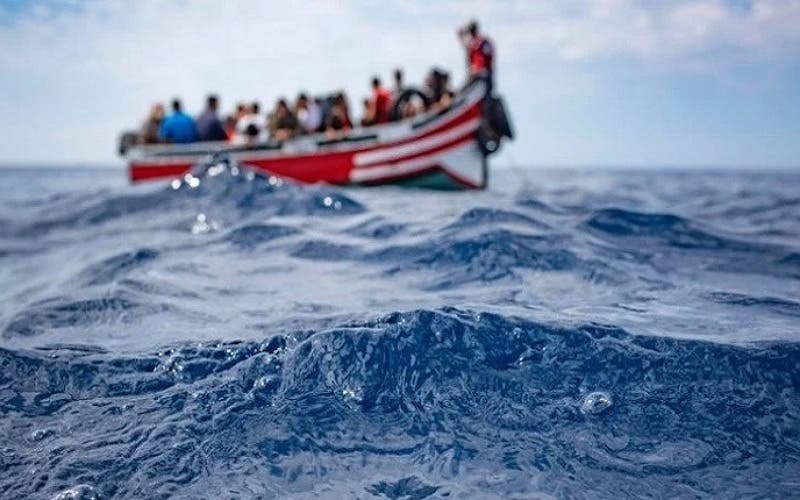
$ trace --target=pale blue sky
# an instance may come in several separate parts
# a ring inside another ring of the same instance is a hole
[[[138,126],[152,102],[182,95],[189,109],[199,111],[206,91],[219,92],[226,110],[239,100],[258,99],[267,106],[280,96],[294,96],[301,88],[315,93],[344,87],[355,105],[368,91],[369,76],[378,72],[388,79],[395,65],[404,67],[412,84],[433,64],[449,68],[458,82],[464,78],[463,54],[454,34],[457,25],[474,16],[482,23],[498,47],[498,87],[507,100],[519,137],[498,159],[497,164],[544,165],[800,167],[800,0],[557,0],[489,2],[477,0],[353,2],[314,1],[292,4],[241,0],[43,1],[0,1],[0,163],[115,163],[115,139],[121,128]]]

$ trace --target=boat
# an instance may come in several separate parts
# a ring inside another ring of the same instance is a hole
[[[497,151],[504,140],[513,138],[513,131],[501,97],[488,93],[487,81],[475,79],[456,95],[447,109],[434,110],[403,120],[354,129],[340,136],[332,137],[323,133],[298,136],[282,142],[271,140],[249,145],[235,145],[228,142],[202,142],[187,144],[138,145],[130,133],[122,135],[119,148],[128,165],[129,178],[132,182],[173,179],[189,173],[194,165],[222,153],[235,162],[266,174],[305,183],[327,183],[335,185],[357,185],[368,186],[392,184],[443,189],[484,189],[488,182],[488,158]]]

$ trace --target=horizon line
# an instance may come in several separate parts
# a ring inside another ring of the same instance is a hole
[[[719,171],[724,170],[745,172],[754,171],[764,172],[775,171],[796,171],[800,174],[800,164],[795,165],[783,164],[756,165],[740,164],[693,164],[689,163],[669,164],[615,163],[605,162],[601,163],[544,163],[516,164],[504,163],[489,167],[493,169],[512,170],[556,170],[560,169],[569,170],[606,170],[647,171],[658,170],[677,171],[696,170]],[[0,170],[43,170],[62,169],[113,170],[126,168],[125,162],[97,162],[93,161],[63,162],[14,161],[8,162],[0,161]]]

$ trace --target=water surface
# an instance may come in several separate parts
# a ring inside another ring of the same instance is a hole
[[[0,170],[0,496],[11,498],[311,498],[576,498],[665,497],[786,498],[798,495],[800,468],[800,175],[794,173],[498,171],[486,192],[447,193],[384,188],[358,189],[296,185],[234,169],[168,184],[129,187],[120,171],[77,169],[19,170]]]

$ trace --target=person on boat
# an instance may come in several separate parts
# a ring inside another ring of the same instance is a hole
[[[393,102],[397,100],[403,93],[406,89],[404,82],[404,77],[402,68],[396,68],[393,73],[394,81],[394,87],[391,98]]]
[[[386,88],[382,86],[380,79],[377,76],[372,79],[372,90],[371,105],[374,110],[374,118],[373,123],[378,124],[388,122],[391,111],[391,94]]]
[[[459,37],[467,52],[468,64],[470,79],[484,78],[488,86],[488,91],[490,94],[493,86],[493,67],[495,52],[493,44],[489,39],[481,34],[477,22],[473,20],[464,27],[459,30]]]
[[[325,132],[329,139],[338,139],[348,132],[352,127],[348,114],[345,101],[341,93],[334,99],[328,114],[325,125]]]
[[[250,144],[257,141],[264,128],[263,123],[259,115],[260,107],[258,102],[254,102],[250,105],[244,107],[237,120],[235,131],[235,142],[239,143]]]
[[[308,96],[304,93],[300,93],[297,99],[295,112],[303,133],[312,133],[317,131],[320,127],[322,123],[322,112],[315,100],[309,100]]]
[[[449,73],[439,68],[434,67],[430,72],[426,80],[426,93],[428,97],[429,103],[436,103],[441,99],[443,95],[449,88]]]
[[[363,101],[363,107],[361,123],[362,126],[369,126],[375,124],[375,108],[373,105],[373,101],[369,98],[365,98]]]
[[[275,110],[272,115],[269,128],[271,137],[281,142],[291,138],[298,134],[300,130],[300,124],[296,116],[290,109],[285,99],[281,98],[277,102]]]
[[[226,136],[226,140],[229,142],[234,142],[236,135],[236,126],[237,120],[235,115],[231,114],[226,116],[225,119],[224,128]]]
[[[198,118],[196,124],[200,141],[225,141],[228,137],[222,122],[218,116],[218,97],[212,94],[207,97],[207,105],[206,109]]]
[[[156,103],[152,107],[147,119],[143,125],[140,137],[140,141],[145,144],[155,144],[160,142],[159,133],[160,127],[163,121],[165,113],[164,106],[160,103]]]
[[[447,88],[443,93],[439,100],[435,102],[431,105],[431,109],[432,109],[438,112],[444,112],[450,108],[455,95],[453,91]]]
[[[180,99],[173,99],[172,106],[173,113],[162,122],[159,131],[159,137],[162,142],[181,144],[196,142],[198,138],[197,128],[194,119],[187,114],[183,112]]]
[[[334,101],[334,107],[337,108],[342,118],[345,130],[349,130],[353,127],[353,123],[350,117],[349,110],[349,104],[346,95],[341,91],[336,94]]]

